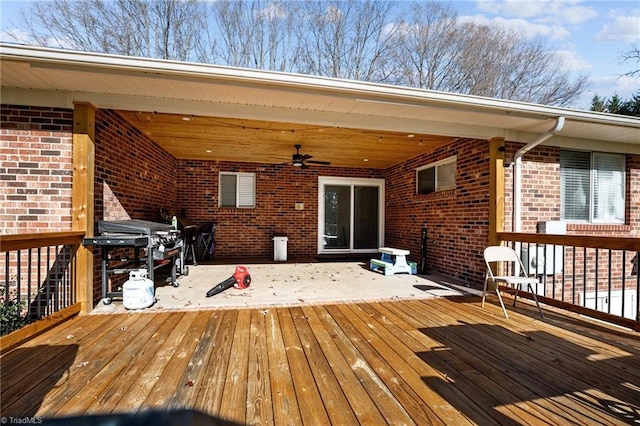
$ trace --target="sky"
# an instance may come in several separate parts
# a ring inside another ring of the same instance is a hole
[[[455,0],[450,2],[457,11],[461,20],[504,26],[515,29],[530,37],[542,37],[553,50],[562,57],[565,68],[572,75],[587,74],[589,78],[588,88],[572,106],[581,109],[588,109],[595,94],[608,99],[615,94],[626,100],[640,90],[640,76],[623,78],[623,74],[640,68],[639,61],[628,61],[622,64],[621,55],[632,50],[634,46],[640,47],[640,0],[607,1],[577,0],[481,0],[475,1]],[[1,17],[0,40],[9,41],[5,35],[6,31],[12,29],[20,10],[34,1],[49,1],[45,0],[0,0],[0,13]]]

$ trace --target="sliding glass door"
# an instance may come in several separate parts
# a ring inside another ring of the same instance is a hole
[[[319,216],[318,227],[319,231],[318,246],[318,253],[345,252],[375,252],[383,242],[384,180],[373,179],[326,178],[320,177],[319,182]]]

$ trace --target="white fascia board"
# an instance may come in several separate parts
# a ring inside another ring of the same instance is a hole
[[[32,90],[3,87],[0,90],[0,96],[3,104],[46,107],[65,108],[73,109],[73,93],[62,91],[38,90]]]

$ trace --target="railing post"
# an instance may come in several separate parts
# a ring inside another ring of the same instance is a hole
[[[94,220],[94,181],[95,159],[95,117],[96,111],[94,106],[86,103],[78,103],[74,105],[73,140],[73,175],[72,208],[72,231],[84,231],[86,236],[93,236]],[[81,313],[88,313],[93,307],[93,248],[80,245],[77,250],[76,263],[76,288],[77,301],[81,303]]]

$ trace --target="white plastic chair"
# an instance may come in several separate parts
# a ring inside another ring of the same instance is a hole
[[[515,271],[515,266],[519,265],[521,273],[524,273],[525,269],[520,258],[512,248],[504,246],[489,246],[484,251],[484,257],[487,268],[487,272],[483,290],[482,307],[484,306],[487,290],[488,281],[490,280],[494,283],[495,289],[506,319],[508,316],[499,289],[499,283],[503,283],[515,287],[515,294],[513,304],[515,307],[519,288],[520,289],[523,284],[527,284],[527,290],[532,294],[540,315],[543,319],[544,317],[532,285],[540,283],[538,279],[534,277],[512,275],[506,276],[495,276],[490,266],[491,262],[504,262],[506,267],[509,266],[506,270]],[[506,265],[509,261],[511,265]]]

